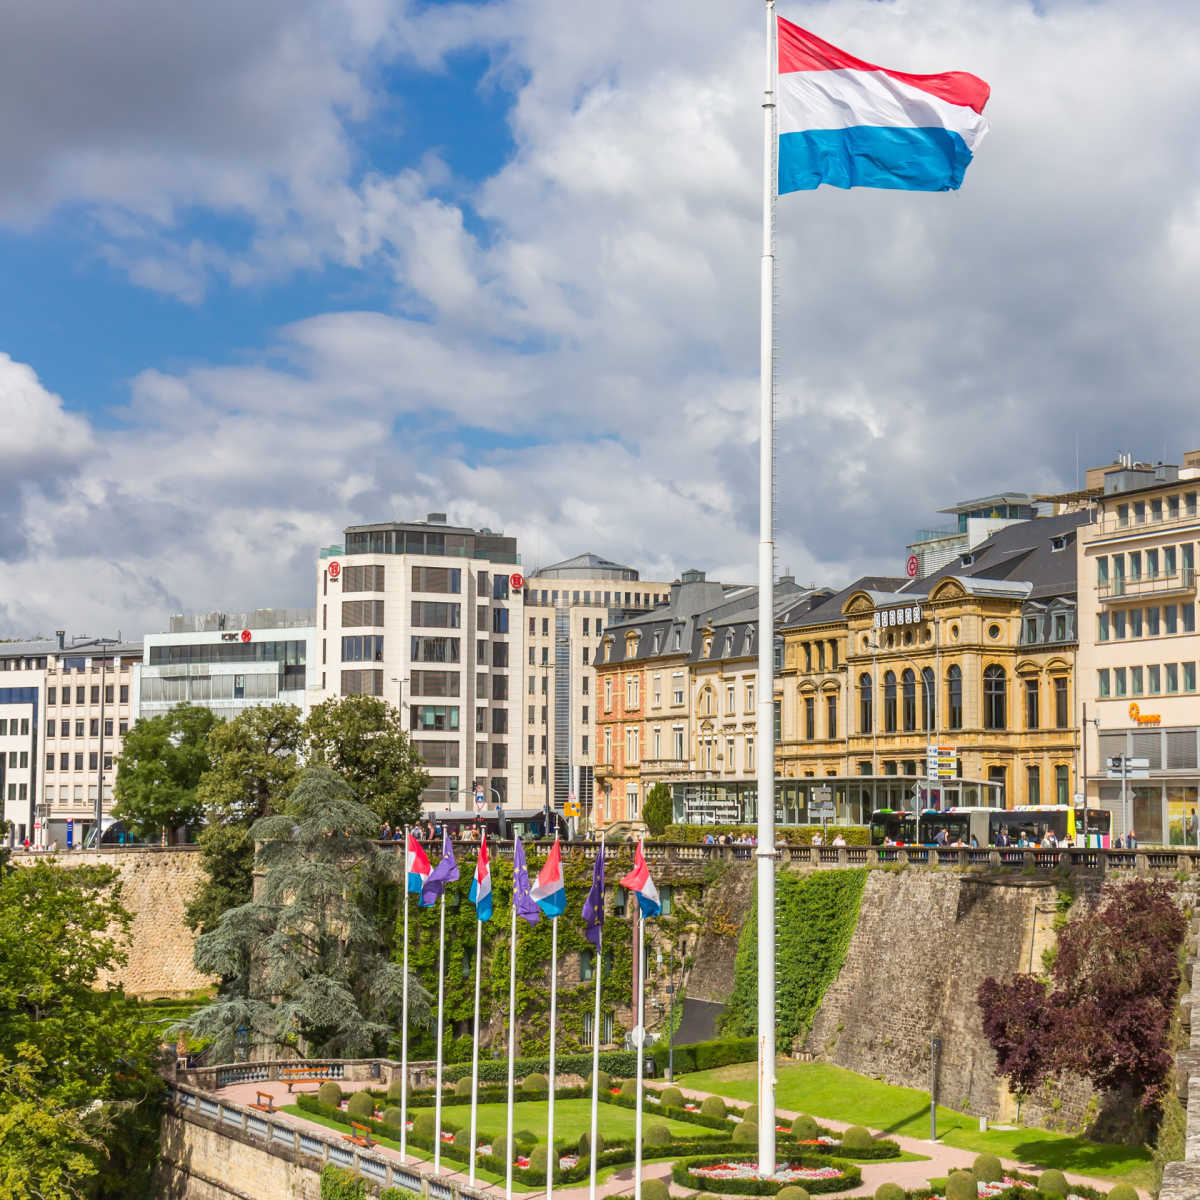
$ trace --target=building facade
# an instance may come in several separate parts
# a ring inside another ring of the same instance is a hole
[[[448,524],[444,513],[431,513],[425,522],[399,522],[347,527],[343,544],[321,550],[317,566],[317,611],[319,658],[313,669],[316,698],[362,694],[379,696],[400,707],[413,740],[432,778],[421,800],[429,813],[469,807],[476,784],[484,790],[490,803],[509,805],[522,795],[522,724],[518,721],[524,625],[524,585],[515,538]]]
[[[36,812],[41,762],[46,669],[50,654],[58,648],[56,640],[41,639],[34,641],[0,643],[0,796],[8,844],[21,843],[28,837],[36,845],[40,829]]]
[[[525,591],[524,722],[524,807],[533,808],[548,803],[561,812],[572,795],[578,801],[584,825],[594,825],[597,709],[594,659],[604,628],[630,614],[644,613],[668,601],[670,584],[641,580],[636,569],[587,553],[538,570],[527,579]]]
[[[1086,707],[1087,795],[1113,814],[1114,834],[1134,829],[1143,842],[1197,842],[1194,818],[1200,785],[1200,696],[1197,673],[1200,662],[1200,635],[1197,631],[1196,559],[1200,528],[1200,450],[1183,455],[1183,466],[1138,464],[1128,457],[1089,473],[1088,484],[1095,497],[1091,522],[1080,530],[1078,553],[1082,623],[1079,652],[1080,681]],[[1142,775],[1124,781],[1107,777],[1106,761],[1117,755],[1147,760]]]

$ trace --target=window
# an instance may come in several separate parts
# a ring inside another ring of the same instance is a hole
[[[858,678],[859,702],[859,733],[867,734],[872,732],[873,715],[872,708],[873,692],[870,675],[864,672]]]
[[[47,721],[46,730],[47,739],[55,737],[55,729],[56,721],[52,719]],[[6,721],[0,720],[0,734],[7,732],[7,725]]]
[[[1109,564],[1107,556],[1101,556],[1096,559],[1097,577],[1097,587],[1102,591],[1106,589],[1109,579]]]
[[[628,784],[626,791],[626,813],[627,819],[635,819],[638,814],[638,788],[636,784]]]
[[[1114,694],[1120,698],[1126,695],[1127,689],[1126,668],[1120,667],[1113,670]]]
[[[726,713],[729,715],[734,715],[736,707],[736,686],[732,683],[728,683],[726,689]]]
[[[59,769],[65,771],[69,769],[70,759],[69,753],[60,753],[59,760]]]
[[[889,670],[884,677],[884,685],[883,689],[884,703],[883,723],[885,732],[895,732],[897,723],[897,712],[896,679],[894,673]]]
[[[383,658],[383,635],[354,635],[342,637],[342,662],[376,661],[382,662]]]
[[[684,702],[684,695],[683,676],[681,672],[675,672],[672,677],[672,705],[682,705]]]
[[[341,695],[364,695],[383,696],[383,674],[382,670],[342,670],[341,675]]]
[[[77,686],[75,690],[75,702],[77,705],[81,705],[85,703],[85,688],[82,686]]]
[[[602,762],[609,764],[612,762],[612,728],[606,727],[603,732],[603,753]]]
[[[1138,608],[1134,608],[1129,611],[1129,629],[1130,637],[1135,638],[1141,638],[1143,630],[1143,618],[1142,609]]]
[[[1185,662],[1182,664],[1183,692],[1194,692],[1196,689],[1196,669],[1195,662]],[[1193,514],[1194,512],[1194,493],[1193,496]]]
[[[124,684],[119,687],[119,702],[123,704],[127,703],[129,699],[129,685]]]
[[[1167,498],[1167,511],[1168,519],[1173,520],[1178,519],[1179,516],[1180,504],[1178,495],[1173,495]]]
[[[1060,729],[1067,729],[1070,725],[1068,681],[1066,676],[1057,675],[1053,677],[1054,700],[1055,706],[1055,728]]]
[[[370,600],[366,601],[342,601],[342,628],[382,627],[384,623],[384,602],[380,600]],[[419,605],[414,601],[414,614]]]
[[[1027,766],[1027,805],[1037,805],[1041,804],[1040,791],[1040,768],[1036,766]]]
[[[1195,606],[1189,602],[1181,605],[1182,619],[1182,630],[1186,633],[1191,633],[1195,631]]]
[[[1161,668],[1157,665],[1150,665],[1147,669],[1147,689],[1149,694],[1156,695],[1161,693]]]
[[[672,731],[673,739],[673,758],[678,761],[683,760],[685,756],[684,741],[684,731],[682,726],[675,726]]]
[[[460,639],[452,637],[414,637],[410,638],[410,657],[413,662],[444,663],[456,663],[460,661]]]
[[[612,705],[612,678],[606,677],[604,681],[604,705],[605,711],[611,711]]]
[[[984,705],[984,726],[988,729],[1005,729],[1007,725],[1006,706],[1006,674],[1002,667],[994,664],[985,668],[983,675]]]
[[[1178,618],[1178,606],[1174,604],[1170,604],[1163,607],[1163,614],[1165,633],[1169,635],[1173,635],[1177,632]]]
[[[1157,549],[1147,549],[1145,552],[1145,571],[1147,578],[1152,579],[1157,578],[1159,571],[1159,555]]]
[[[1112,614],[1112,620],[1113,638],[1120,640],[1126,638],[1126,613],[1123,611],[1117,611]]]
[[[935,703],[935,676],[932,668],[927,667],[922,670],[921,680],[922,684],[922,728],[929,731],[936,726]]]
[[[93,685],[90,689],[90,704],[98,704],[100,701],[100,689],[99,685]]]
[[[1160,631],[1160,609],[1156,606],[1145,609],[1145,628],[1147,636],[1158,636]]]
[[[1176,571],[1176,548],[1172,546],[1163,547],[1163,554],[1164,574],[1168,576],[1173,576]]]
[[[1143,676],[1144,674],[1142,666],[1135,666],[1130,669],[1130,689],[1132,695],[1139,696],[1143,694]]]
[[[654,674],[652,681],[652,703],[655,708],[661,707],[662,701],[662,695],[661,674]],[[585,686],[583,690],[586,695],[586,676],[583,681]]]
[[[837,729],[837,696],[831,694],[826,696],[826,725],[825,736],[829,739],[834,739],[838,736]]]
[[[1140,550],[1128,553],[1128,577],[1130,581],[1136,581],[1140,580],[1142,571],[1142,558]]]
[[[84,721],[78,718],[75,722],[75,736],[80,737],[84,736]]]
[[[57,687],[47,687],[47,705],[55,705],[57,702]]]
[[[744,712],[751,715],[755,709],[755,685],[753,681],[748,681],[745,686],[745,703]]]
[[[962,729],[963,713],[962,670],[957,664],[950,666],[947,673],[947,723],[949,729]]]
[[[815,698],[810,696],[804,698],[805,728],[805,738],[808,740],[815,740]]]
[[[667,916],[671,915],[672,909],[672,887],[669,885],[664,885],[660,890],[661,916]]]
[[[782,701],[776,700],[773,705],[773,738],[775,743],[781,742],[782,724]]]
[[[55,758],[54,754],[50,753],[45,755],[45,770],[52,773],[55,769]]]
[[[640,678],[634,674],[626,677],[625,683],[626,689],[626,696],[625,701],[627,709],[635,709],[639,706]]]
[[[655,726],[652,732],[652,751],[651,758],[657,760],[661,758],[661,727]]]
[[[99,718],[91,718],[89,721],[89,737],[99,737]]]
[[[1024,624],[1024,641],[1027,643],[1035,643],[1038,639],[1037,635],[1038,629],[1038,622],[1037,617],[1025,617]]]
[[[118,729],[118,733],[123,736],[128,732],[129,723],[127,719],[123,719],[119,721]]]
[[[495,600],[507,600],[509,597],[509,578],[506,574],[493,574],[492,583],[492,598]]]
[[[582,665],[589,665],[590,648],[585,646],[586,647],[582,647]]]
[[[916,729],[916,688],[915,675],[911,669],[905,669],[902,675],[902,707],[903,729],[906,733]]]
[[[99,766],[99,759],[97,751],[89,752],[88,761],[89,770],[96,771]]]
[[[77,771],[83,770],[83,764],[84,756],[82,752],[77,752],[74,756],[74,769]]]
[[[595,952],[591,950],[584,950],[580,952],[579,967],[579,974],[581,981],[594,980],[596,959]],[[590,1028],[585,1030],[584,1042],[589,1042]],[[592,1014],[586,1014],[588,1019],[586,1024],[590,1026]]]
[[[628,763],[634,763],[638,761],[638,727],[631,726],[626,728],[625,733],[625,761]]]
[[[727,773],[736,773],[736,739],[732,736],[727,736],[725,746],[725,769]]]
[[[1136,524],[1140,524],[1145,523],[1146,517],[1146,505],[1144,501],[1136,501],[1133,506],[1134,520]]]
[[[754,771],[756,766],[755,755],[755,739],[753,735],[746,735],[746,750],[745,769],[748,773]]]
[[[1172,663],[1165,665],[1166,693],[1177,693],[1179,689],[1178,670],[1178,664]]]
[[[492,632],[495,634],[507,634],[509,631],[509,610],[505,608],[494,608],[492,611]]]
[[[1071,803],[1071,799],[1069,791],[1069,767],[1063,763],[1055,766],[1055,803],[1059,805],[1067,805]]]
[[[1025,680],[1025,713],[1027,729],[1036,730],[1039,726],[1039,681],[1035,678]]]
[[[590,679],[586,674],[581,681],[582,686],[581,689],[582,695],[587,696],[590,694]]]
[[[1161,521],[1163,516],[1163,502],[1161,498],[1159,499],[1151,499],[1150,506],[1151,519],[1154,521]]]

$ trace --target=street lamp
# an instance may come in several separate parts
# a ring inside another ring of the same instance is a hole
[[[1088,847],[1088,802],[1087,731],[1089,725],[1095,725],[1098,737],[1100,728],[1100,722],[1099,717],[1088,719],[1086,702],[1082,707],[1081,734],[1082,775],[1081,784],[1082,791],[1083,825],[1082,835],[1084,848]]]

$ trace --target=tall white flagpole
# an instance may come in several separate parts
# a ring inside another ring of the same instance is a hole
[[[760,1177],[773,1177],[776,1167],[775,1100],[775,842],[773,526],[774,340],[774,228],[777,187],[778,122],[775,99],[777,30],[774,0],[766,0],[766,31],[763,152],[763,228],[761,272],[760,405],[760,525],[758,589],[758,725],[757,936],[758,1000],[757,1010],[759,1130],[758,1163]]]
[[[406,1157],[407,1127],[408,1038],[409,976],[409,896],[407,872],[407,861],[410,827],[406,826],[404,838],[405,867],[404,878],[404,923],[403,946],[401,1087],[401,1108],[402,1114],[400,1140],[400,1152],[402,1163]]]
[[[440,928],[437,1032],[436,1049],[435,1136],[434,1159],[434,1173],[440,1175],[443,1068],[444,978],[446,888],[443,886],[441,897]]]
[[[551,983],[549,1050],[549,1082],[547,1128],[548,1150],[546,1200],[552,1200],[554,1171],[557,1164],[554,1137],[555,1093],[555,1057],[556,1035],[557,993],[557,950],[558,916],[551,920],[552,932]]]
[[[480,990],[482,947],[482,930],[484,922],[477,919],[477,938],[475,972],[473,1042],[472,1077],[472,1091],[470,1125],[470,1151],[469,1186],[475,1186],[477,1150],[477,1118],[479,1075],[480,1007]]]
[[[638,983],[636,1040],[637,1048],[635,1129],[635,1161],[634,1200],[641,1200],[642,1188],[643,1087],[643,1063],[645,1038],[644,1015],[644,969],[646,958],[644,943],[644,926],[645,918],[639,907],[636,976]]]
[[[596,1200],[599,1073],[599,1060],[601,1036],[601,978],[603,959],[603,922],[598,927],[595,967],[595,994],[594,1001],[592,1099],[589,1151],[590,1160],[589,1171],[589,1200]],[[602,832],[598,852],[604,858],[604,837]]]
[[[513,1143],[514,1121],[514,1065],[515,1059],[516,993],[515,981],[517,933],[516,882],[514,873],[510,943],[509,1035],[508,1042],[507,1113],[507,1131],[505,1137],[506,1169],[506,1200],[512,1200],[513,1167],[514,1149]]]

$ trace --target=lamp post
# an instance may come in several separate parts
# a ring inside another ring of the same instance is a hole
[[[1100,722],[1098,717],[1089,719],[1087,715],[1087,707],[1085,702],[1082,706],[1081,735],[1081,742],[1082,774],[1081,785],[1083,801],[1083,827],[1082,832],[1084,849],[1088,847],[1088,782],[1087,747],[1088,725],[1094,725],[1099,736]]]

